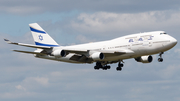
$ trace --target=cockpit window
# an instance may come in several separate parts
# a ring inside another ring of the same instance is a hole
[[[166,33],[160,33],[160,35],[164,34],[168,34]]]

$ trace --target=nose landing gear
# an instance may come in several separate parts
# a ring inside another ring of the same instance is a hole
[[[125,65],[120,62],[124,62],[123,63],[125,62],[121,61],[118,63],[118,67],[116,69],[117,71],[121,71],[123,66]]]
[[[159,54],[160,58],[158,58],[158,62],[163,62],[162,54],[164,54],[164,52],[162,52]]]

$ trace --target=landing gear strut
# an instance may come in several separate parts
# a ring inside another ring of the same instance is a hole
[[[158,58],[158,62],[163,62],[162,54],[164,54],[164,52],[162,52],[159,54],[160,58]]]
[[[104,65],[104,66],[100,63],[102,62],[96,62],[96,66],[94,66],[95,71],[96,70],[99,70],[101,67],[104,71],[105,70],[112,68],[108,65]]]
[[[96,70],[100,70],[98,69],[102,68],[102,66],[100,62],[97,62],[95,67],[94,65],[94,69]]]
[[[122,61],[121,60],[118,64],[118,67],[116,69],[117,71],[121,71],[123,66],[125,65],[120,62],[124,62]]]

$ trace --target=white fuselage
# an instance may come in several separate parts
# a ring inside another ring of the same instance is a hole
[[[132,52],[132,53],[120,55],[105,56],[105,58],[101,61],[109,61],[109,62],[122,60],[126,59],[139,57],[142,56],[156,54],[162,52],[164,52],[170,49],[176,45],[177,41],[176,39],[168,35],[163,31],[158,31],[154,32],[151,32],[135,34],[125,36],[117,38],[112,40],[99,42],[90,43],[77,45],[67,46],[59,47],[55,47],[54,50],[59,49],[65,48],[66,49],[88,50],[101,51],[105,50],[108,51],[112,51],[127,50],[131,50]],[[69,59],[75,54],[71,53],[64,57],[57,57],[46,55],[48,56],[39,56],[37,57],[42,58],[60,61],[74,63],[81,63],[83,62],[74,61]]]

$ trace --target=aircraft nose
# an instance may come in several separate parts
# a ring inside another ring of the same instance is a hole
[[[174,37],[173,39],[172,37],[171,42],[176,45],[177,43],[177,41]]]
[[[170,41],[171,41],[171,43],[175,46],[177,44],[177,40],[176,39],[172,37]]]

